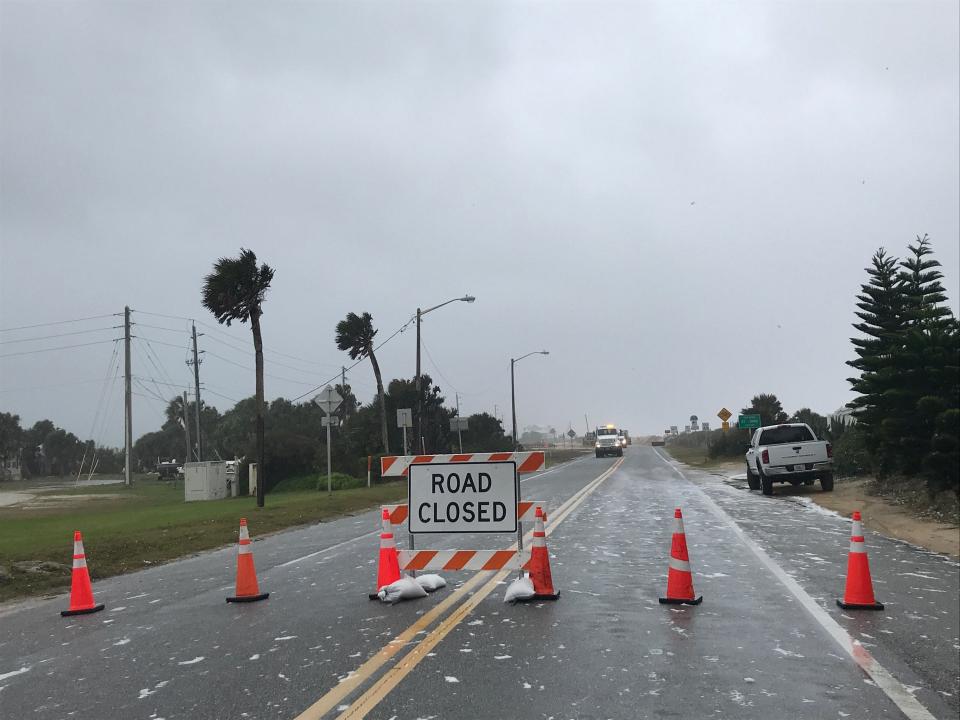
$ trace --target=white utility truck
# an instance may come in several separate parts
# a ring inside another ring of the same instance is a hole
[[[751,490],[761,489],[764,495],[773,495],[773,482],[788,482],[794,485],[804,484],[811,485],[818,478],[823,491],[832,491],[834,486],[832,446],[829,442],[818,440],[810,427],[803,423],[790,423],[758,428],[753,435],[746,456],[747,481]]]
[[[598,458],[608,455],[623,456],[623,447],[620,440],[620,435],[617,428],[611,424],[596,428],[595,456]]]

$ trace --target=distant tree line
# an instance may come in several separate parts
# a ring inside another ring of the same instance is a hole
[[[30,428],[21,427],[19,415],[0,412],[0,460],[5,464],[19,465],[23,477],[35,477],[51,475],[62,476],[91,471],[95,467],[97,472],[107,472],[112,473],[122,471],[124,462],[123,452],[114,448],[97,447],[93,440],[82,441],[74,434],[56,426],[52,421],[46,419],[38,421]]]
[[[322,425],[323,411],[312,402],[295,403],[279,398],[264,405],[264,461],[267,468],[267,491],[280,481],[294,476],[326,471],[326,432]],[[334,471],[365,478],[368,456],[373,458],[374,477],[379,477],[379,457],[384,454],[383,417],[379,392],[370,403],[360,404],[350,387],[337,384],[335,389],[345,399],[337,413],[337,428],[333,431],[331,453]],[[252,462],[256,452],[256,399],[252,397],[241,401],[222,414],[212,407],[202,405],[201,428],[206,459],[229,459],[240,457]],[[135,460],[143,468],[151,468],[157,459],[183,458],[186,454],[184,416],[191,425],[191,438],[195,438],[193,402],[183,414],[181,398],[173,398],[168,405],[166,420],[160,430],[141,436],[134,445]],[[458,449],[456,433],[450,431],[450,419],[455,416],[455,409],[444,406],[445,399],[429,375],[422,375],[425,444],[434,452],[452,452]],[[469,416],[469,429],[462,434],[465,452],[497,451],[509,448],[509,442],[500,421],[485,412]],[[384,390],[385,415],[394,419],[398,408],[416,408],[415,379],[393,379]],[[387,428],[389,445],[402,452],[402,431],[393,421]],[[408,445],[414,446],[413,429],[408,431]]]

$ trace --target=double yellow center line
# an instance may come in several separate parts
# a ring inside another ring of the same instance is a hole
[[[381,667],[457,603],[463,602],[434,629],[415,645],[413,649],[359,697],[339,716],[337,720],[360,720],[378,705],[422,660],[448,634],[484,599],[495,589],[512,570],[503,570],[496,573],[473,595],[466,597],[473,589],[489,576],[490,572],[478,572],[450,595],[393,639],[346,678],[298,716],[295,720],[319,720],[372,677]],[[621,457],[615,464],[568,499],[550,519],[545,531],[547,536],[603,482],[618,469],[623,461]]]

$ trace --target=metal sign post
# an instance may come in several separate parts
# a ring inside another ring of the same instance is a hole
[[[328,496],[332,494],[331,448],[331,426],[337,419],[332,415],[339,407],[342,402],[342,396],[328,384],[324,389],[313,398],[313,402],[319,406],[324,412],[323,424],[326,428],[327,458],[327,488]]]
[[[398,427],[402,428],[403,436],[403,447],[404,455],[408,454],[407,437],[407,427],[413,428],[412,415],[412,408],[401,408],[397,410],[397,423]]]

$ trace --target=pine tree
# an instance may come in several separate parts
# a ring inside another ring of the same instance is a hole
[[[960,339],[956,319],[945,304],[947,297],[941,283],[940,263],[933,258],[929,239],[926,235],[908,248],[909,256],[901,262],[899,276],[903,286],[903,317],[906,326],[903,343],[894,357],[903,381],[897,392],[897,427],[899,440],[900,470],[908,476],[923,472],[931,490],[957,485],[957,453],[959,442],[956,420],[960,389]]]
[[[861,294],[857,296],[857,316],[861,321],[853,326],[865,336],[851,339],[858,357],[846,363],[859,371],[861,376],[847,379],[859,396],[849,404],[856,410],[856,417],[868,447],[874,455],[878,470],[882,473],[895,469],[898,453],[899,414],[895,411],[904,400],[897,396],[902,373],[895,360],[901,348],[905,327],[903,312],[902,279],[897,272],[898,260],[881,248],[873,256],[871,266],[865,269],[869,276],[869,282],[861,286]]]

